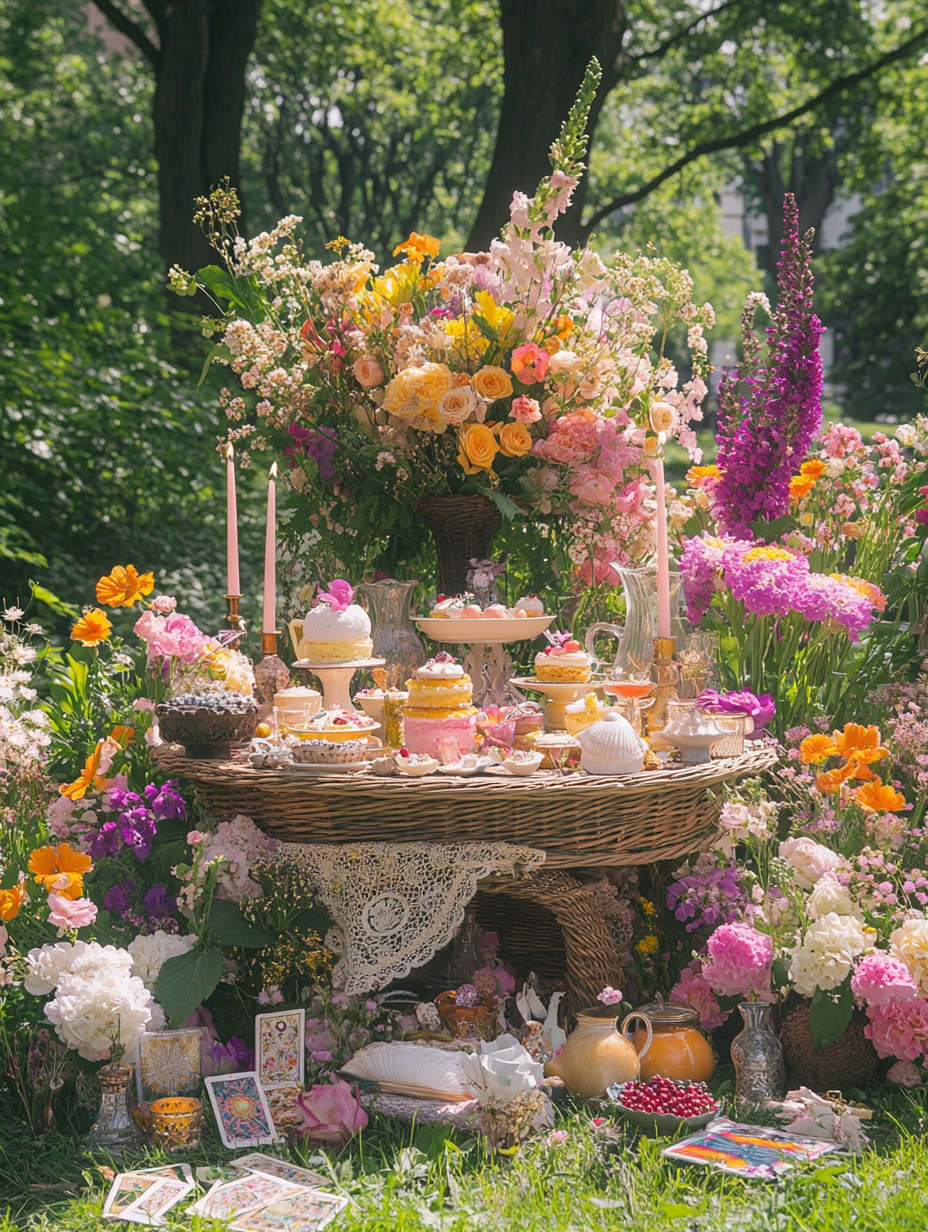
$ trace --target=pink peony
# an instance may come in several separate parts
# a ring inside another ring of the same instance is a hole
[[[889,1070],[886,1075],[889,1081],[908,1088],[913,1088],[921,1085],[922,1076],[917,1066],[911,1061],[897,1061]]]
[[[334,611],[345,611],[353,602],[355,591],[344,579],[335,579],[329,585],[329,591],[320,591],[317,598],[320,603],[325,603]]]
[[[872,1042],[880,1057],[895,1056],[898,1060],[913,1061],[923,1055],[928,1047],[928,999],[919,998],[905,1001],[892,1001],[885,1005],[871,1005],[866,1011],[869,1022],[864,1029],[865,1034]]]
[[[699,1013],[701,1025],[707,1029],[713,1029],[723,1025],[730,1013],[722,1011],[712,990],[702,974],[702,963],[697,959],[682,971],[677,985],[671,991],[669,1001],[680,1004],[688,1004]]]
[[[162,617],[147,610],[135,624],[134,629],[137,635],[147,642],[149,662],[154,658],[175,659],[190,664],[195,663],[210,640],[188,616],[174,612]]]
[[[703,968],[703,977],[714,992],[724,995],[760,995],[762,999],[772,999],[769,992],[773,947],[772,939],[744,923],[722,924],[710,937],[707,944],[710,960]]]
[[[357,1087],[352,1088],[347,1082],[339,1081],[332,1084],[314,1085],[308,1090],[301,1091],[296,1098],[296,1107],[305,1122],[300,1128],[309,1145],[341,1147],[351,1137],[367,1126],[369,1118],[361,1106]]]
[[[910,972],[902,961],[886,953],[878,952],[866,956],[861,960],[851,980],[851,989],[856,997],[872,1005],[886,1005],[892,1002],[910,1001],[917,996],[918,987]]]
[[[510,410],[510,418],[527,424],[539,421],[542,417],[539,403],[535,399],[522,395],[513,400]]]
[[[64,929],[78,929],[94,923],[97,916],[97,907],[91,900],[84,898],[70,900],[52,891],[47,898],[50,909],[49,921],[58,927]]]
[[[591,467],[583,466],[576,469],[569,487],[570,493],[581,503],[592,506],[608,506],[613,502],[615,495],[615,486],[609,479],[600,472]]]

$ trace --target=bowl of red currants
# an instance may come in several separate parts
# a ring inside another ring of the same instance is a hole
[[[646,1134],[657,1136],[672,1136],[682,1129],[689,1133],[704,1127],[719,1115],[720,1107],[704,1083],[678,1082],[656,1075],[647,1082],[635,1081],[611,1085],[605,1093],[623,1118]]]

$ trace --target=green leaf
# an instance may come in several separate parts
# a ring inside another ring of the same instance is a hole
[[[154,987],[155,998],[161,1005],[172,1027],[185,1020],[201,1004],[208,998],[218,985],[223,971],[222,955],[217,948],[203,952],[196,950],[169,958],[162,967]]]
[[[515,503],[505,494],[495,490],[491,490],[487,493],[496,505],[503,517],[508,521],[513,520],[519,512],[519,510]]]
[[[215,344],[208,353],[203,365],[198,383],[196,388],[201,388],[207,376],[209,369],[214,361],[220,357],[229,359],[233,358],[231,352],[225,344],[220,342]]]
[[[10,889],[17,884],[19,877],[19,868],[15,863],[11,862],[7,866],[0,878],[0,888],[5,890]]]
[[[775,542],[783,535],[797,528],[796,519],[789,515],[785,515],[772,521],[759,520],[751,524],[751,529],[756,537],[769,544]]]
[[[491,326],[480,314],[473,314],[472,321],[477,327],[480,333],[491,342],[497,342],[499,338],[498,331]]]
[[[813,996],[810,1013],[810,1023],[813,1045],[816,1051],[822,1051],[836,1042],[851,1021],[854,1005],[854,997],[850,987],[850,976],[839,987],[832,991],[828,991],[818,988]]]
[[[44,587],[33,581],[30,581],[30,586],[34,600],[44,604],[53,611],[69,618],[77,619],[80,615],[80,609],[72,604],[66,602]]]
[[[210,930],[224,944],[232,946],[261,948],[274,944],[274,938],[264,930],[254,925],[246,919],[237,903],[227,900],[213,899],[208,922]]]
[[[293,928],[302,933],[313,931],[324,939],[326,932],[333,926],[334,921],[323,906],[315,903],[312,907],[301,910],[293,920]]]

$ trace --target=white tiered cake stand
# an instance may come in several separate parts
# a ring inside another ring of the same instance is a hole
[[[305,659],[295,661],[294,668],[311,670],[321,683],[323,688],[323,708],[327,709],[337,706],[347,712],[358,712],[350,696],[349,687],[354,675],[358,670],[385,666],[386,659],[381,658],[335,662]]]
[[[478,696],[483,696],[484,685],[493,701],[501,705],[512,692],[509,684],[514,665],[504,647],[511,642],[536,639],[550,624],[555,617],[551,616],[499,619],[456,619],[428,617],[414,619],[424,634],[432,640],[470,646],[462,665],[472,681]]]
[[[566,728],[565,707],[594,691],[601,698],[606,681],[591,680],[585,683],[561,682],[542,682],[533,677],[515,677],[510,679],[509,683],[518,687],[520,691],[533,691],[544,694],[545,700],[545,717],[546,725],[549,730],[562,730]]]

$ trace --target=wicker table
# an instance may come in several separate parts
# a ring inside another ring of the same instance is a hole
[[[553,974],[555,964],[564,966],[573,1010],[592,1002],[605,984],[620,988],[623,976],[615,940],[596,902],[595,881],[608,868],[678,858],[698,850],[717,823],[722,783],[763,772],[777,760],[770,746],[747,749],[741,756],[694,767],[673,767],[622,778],[538,772],[531,777],[429,778],[327,777],[252,768],[245,762],[188,759],[178,746],[163,746],[154,752],[162,772],[192,782],[207,812],[223,820],[245,813],[268,833],[285,842],[324,844],[481,841],[519,844],[545,850],[545,867],[529,876],[516,879],[493,876],[480,883],[477,900],[487,914],[487,924],[508,933],[511,919],[514,942],[534,960],[539,973]]]

